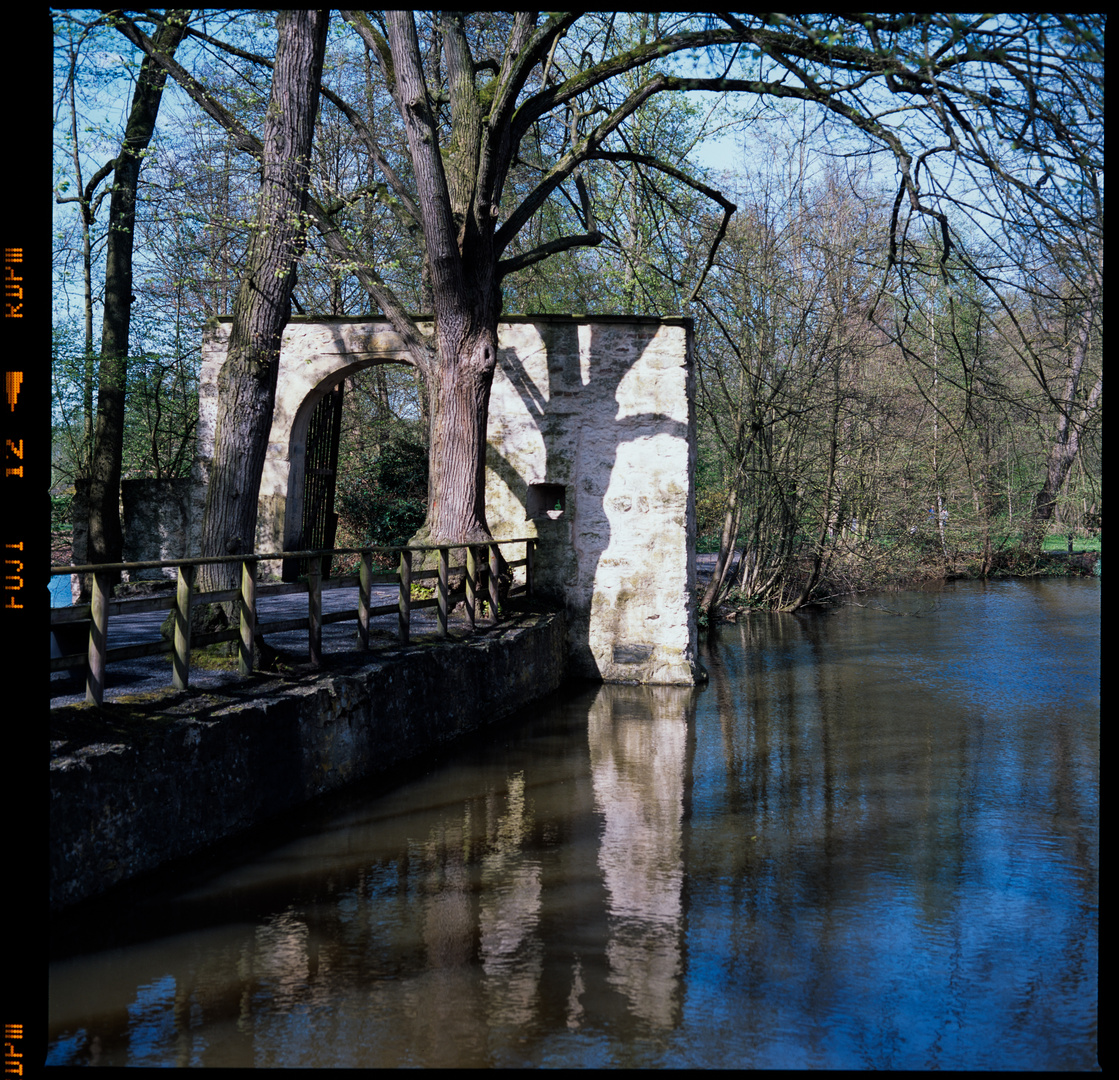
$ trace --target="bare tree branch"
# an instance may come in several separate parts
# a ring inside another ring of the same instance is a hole
[[[583,246],[596,246],[602,242],[606,235],[596,230],[586,234],[561,237],[542,244],[527,252],[502,260],[498,264],[498,273],[503,276],[532,265],[560,252]]]

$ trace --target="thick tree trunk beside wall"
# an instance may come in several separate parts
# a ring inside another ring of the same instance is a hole
[[[321,80],[329,15],[327,11],[282,11],[278,18],[279,42],[264,130],[262,174],[258,215],[234,309],[228,355],[219,377],[219,401],[214,448],[201,535],[203,555],[222,555],[253,551],[261,475],[273,415],[281,336],[288,321],[298,262],[305,240],[309,162]],[[234,564],[202,567],[199,581],[204,592],[234,585],[239,572]]]
[[[430,377],[439,388],[432,396],[429,436],[429,485],[427,518],[423,527],[414,539],[415,543],[482,541],[491,539],[485,512],[485,456],[488,402],[496,365],[496,324],[491,333],[488,328],[476,336],[474,344],[465,355],[441,361]]]

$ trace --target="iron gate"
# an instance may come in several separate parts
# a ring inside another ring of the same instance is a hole
[[[337,526],[337,515],[334,511],[335,487],[339,453],[344,380],[332,388],[316,405],[309,420],[306,440],[301,530],[296,547],[299,551],[334,548]],[[294,581],[308,571],[308,559],[285,559],[282,571],[283,581]],[[330,568],[328,563],[324,568],[324,576],[329,576]]]

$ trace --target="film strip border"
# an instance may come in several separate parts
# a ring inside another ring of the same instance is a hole
[[[0,226],[0,262],[3,274],[3,294],[0,300],[0,365],[3,369],[0,428],[0,646],[9,671],[4,756],[9,766],[32,771],[46,733],[42,726],[47,674],[36,690],[35,657],[48,658],[49,617],[52,305],[50,278],[52,176],[47,109],[53,95],[45,87],[44,108],[28,107],[12,135],[27,150],[3,169],[3,215]],[[4,787],[5,854],[12,875],[5,917],[11,927],[28,927],[37,909],[40,927],[47,893],[50,817],[39,784],[16,783],[11,777]],[[9,961],[11,977],[4,977],[1,1014],[4,1027],[4,1075],[22,1076],[43,1066],[46,1045],[48,942],[46,933],[17,935]],[[33,68],[48,72],[47,56],[40,53]],[[28,92],[27,101],[40,95]]]

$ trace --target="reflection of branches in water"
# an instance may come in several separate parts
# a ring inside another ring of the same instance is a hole
[[[865,604],[847,600],[847,605],[878,611],[897,616],[924,617],[938,612],[941,602],[937,600],[932,602],[931,606],[927,606],[923,609],[897,610],[878,603],[871,603]]]

